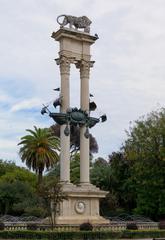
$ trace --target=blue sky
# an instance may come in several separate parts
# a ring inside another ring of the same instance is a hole
[[[164,26],[165,20],[165,0],[159,0],[69,0],[12,0],[0,0],[0,25],[1,23],[0,60],[0,158],[10,160],[14,160],[17,164],[21,164],[18,154],[19,149],[17,144],[20,140],[20,137],[26,134],[26,129],[31,128],[35,125],[39,127],[47,127],[53,124],[52,120],[47,117],[40,114],[42,103],[49,103],[58,96],[52,89],[59,86],[60,81],[58,67],[55,63],[54,59],[58,57],[58,42],[55,42],[50,36],[53,31],[57,31],[59,27],[56,21],[56,17],[61,14],[69,14],[77,16],[87,15],[92,21],[91,30],[91,34],[98,33],[99,39],[91,48],[92,60],[96,61],[91,73],[90,84],[90,91],[95,96],[94,99],[98,106],[97,114],[107,113],[108,121],[103,124],[99,124],[92,129],[92,133],[97,139],[99,146],[99,156],[105,157],[113,151],[117,151],[126,137],[125,131],[129,126],[129,122],[135,120],[139,117],[151,111],[164,106],[165,100],[165,30]],[[71,105],[76,107],[78,100],[79,74],[73,67],[71,70]]]

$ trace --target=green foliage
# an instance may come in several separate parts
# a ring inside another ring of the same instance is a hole
[[[132,175],[130,162],[128,160],[125,156],[124,152],[115,152],[110,155],[109,156],[109,162],[111,170],[112,177],[111,178],[111,190],[116,197],[118,204],[119,207],[124,209],[131,214],[131,210],[136,206],[135,198],[136,200],[136,193],[134,185],[132,181]]]
[[[48,239],[66,240],[77,239],[119,239],[122,235],[122,233],[121,232],[103,231],[105,232],[97,231],[98,232],[92,231],[78,231],[74,232],[70,231],[69,232],[65,231],[60,232],[56,231],[32,231],[28,230],[26,231],[6,231],[0,232],[0,238],[5,239]]]
[[[141,119],[137,120],[133,126],[130,126],[130,131],[126,133],[128,134],[128,138],[125,144],[125,150],[127,154],[131,160],[137,160],[137,159],[141,160],[146,159],[144,160],[148,162],[153,161],[153,164],[156,160],[157,162],[161,161],[165,161],[165,109],[161,109],[161,111],[156,111],[151,113],[147,115],[147,118],[143,117]]]
[[[71,182],[75,184],[78,184],[80,180],[80,154],[78,153],[76,153],[71,156],[70,169],[70,174]]]
[[[100,158],[97,159],[93,165],[91,171],[91,179],[92,183],[100,188],[109,192],[106,197],[106,199],[101,200],[101,213],[102,215],[111,216],[117,213],[117,211],[123,212],[122,208],[126,211],[130,212],[130,210],[134,205],[134,192],[130,183],[129,185],[129,179],[130,175],[129,164],[126,160],[122,152],[113,152],[109,157],[108,162],[104,159]]]
[[[0,213],[1,215],[5,214],[18,215],[18,216],[24,214],[22,215],[44,216],[43,212],[38,205],[38,198],[35,192],[36,190],[36,184],[37,182],[36,175],[32,173],[28,170],[24,168],[16,166],[13,162],[9,162],[1,160],[0,161],[0,168],[1,172],[0,179]]]
[[[36,178],[35,174],[32,173],[28,170],[22,167],[16,166],[14,162],[10,161],[6,161],[0,160],[0,181],[4,181],[9,182],[19,181],[28,182],[30,185],[35,186],[36,184]]]
[[[26,209],[34,204],[35,204],[35,200],[34,200],[36,197],[33,190],[28,183],[23,182],[19,181],[16,181],[12,183],[8,182],[0,182],[0,213],[3,214],[7,214],[20,215],[26,212]]]
[[[100,161],[98,158],[92,166],[90,174],[91,176],[91,182],[98,187],[99,187],[104,190],[109,190],[111,182],[111,172],[110,165],[104,160],[105,161]]]
[[[110,215],[124,211],[128,213],[134,213],[146,216],[156,220],[165,215],[165,176],[164,172],[165,166],[165,108],[159,111],[155,111],[140,119],[130,126],[127,139],[124,144],[120,152],[115,152],[110,155],[107,161],[102,158],[98,158],[95,162],[91,164],[91,182],[102,189],[108,191],[106,199],[102,200],[101,207],[103,214]],[[36,171],[41,177],[44,169],[49,169],[49,167],[55,166],[54,170],[48,173],[48,177],[45,177],[43,191],[45,191],[50,198],[44,197],[44,194],[37,197],[36,186],[36,179],[35,175],[24,169],[16,166],[11,162],[5,162],[0,159],[0,214],[10,213],[15,214],[34,214],[37,216],[50,216],[50,208],[48,209],[49,204],[52,198],[58,197],[58,194],[50,194],[50,187],[52,183],[48,180],[55,176],[58,184],[59,172],[59,164],[56,157],[55,160],[51,157],[57,155],[59,147],[59,141],[50,134],[49,130],[39,129],[35,127],[34,131],[28,129],[29,134],[22,138],[21,144],[20,154],[28,167]],[[71,181],[76,184],[79,183],[80,167],[80,158],[79,153],[71,155]],[[53,155],[48,153],[51,147],[56,153]],[[54,192],[60,193],[60,188],[54,189]],[[45,151],[49,156],[49,158],[44,156]],[[74,145],[71,145],[71,151],[74,149]],[[45,146],[49,143],[50,145],[47,149]],[[79,149],[76,147],[76,151]]]
[[[92,183],[104,190],[109,191],[107,197],[101,203],[101,209],[105,215],[110,214],[108,215],[116,214],[120,211],[124,211],[131,214],[143,215],[151,218],[157,221],[160,217],[165,215],[165,176],[164,172],[165,166],[165,108],[159,111],[152,112],[146,116],[148,117],[143,117],[138,120],[132,125],[131,125],[128,133],[128,137],[123,146],[120,152],[115,152],[110,155],[108,161],[100,158],[96,160],[91,169],[91,179]]]
[[[70,131],[70,150],[71,154],[73,153],[77,153],[80,149],[80,131],[79,127],[75,126],[71,126]],[[98,151],[98,145],[96,140],[92,134],[90,134],[89,139],[90,144],[89,148],[90,150],[90,154],[97,153]],[[58,124],[54,124],[56,125],[52,125],[50,128],[53,133],[54,136],[59,137],[60,137],[60,125]]]
[[[148,216],[155,219],[165,214],[165,188],[164,190],[165,176],[164,172],[165,166],[165,109],[161,109],[161,111],[157,111],[149,113],[146,118],[142,118],[136,121],[134,125],[130,127],[130,131],[128,134],[128,138],[124,146],[124,150],[127,160],[130,164],[131,174],[130,182],[134,187],[137,197],[135,212],[139,214]]]
[[[61,203],[64,199],[68,199],[67,198],[65,194],[62,190],[62,186],[59,182],[57,178],[53,176],[48,176],[46,177],[45,177],[43,182],[39,186],[38,190],[38,194],[41,198],[41,202],[42,206],[45,210],[47,212],[47,216],[49,216],[50,223],[52,226],[53,229],[56,222],[56,217],[58,213],[59,207],[60,201]]]
[[[25,213],[22,215],[27,216],[33,216],[41,218],[47,217],[47,212],[45,208],[43,207],[42,206],[40,202],[40,198],[39,200],[37,196],[37,201],[35,201],[36,204],[34,205],[34,201],[35,200],[31,201],[31,205],[27,206],[29,207],[24,208]]]
[[[78,184],[80,180],[80,154],[78,153],[74,153],[70,158],[70,174],[71,182],[74,184]],[[47,174],[47,176],[54,176],[58,179],[60,176],[60,166],[58,162],[57,162],[53,168],[53,169],[50,170]]]
[[[0,177],[0,183],[6,182],[10,183],[17,182],[15,181],[23,182],[28,184],[32,187],[35,187],[37,182],[36,179],[37,181],[35,174],[32,173],[27,170],[22,168],[17,167],[11,172],[6,172],[5,174]]]
[[[70,231],[69,232],[65,231],[57,232],[59,231],[32,231],[28,230],[24,231],[23,230],[19,231],[0,231],[0,238],[3,239],[53,239],[60,240],[87,239],[120,239],[125,238],[129,239],[146,238],[164,238],[165,236],[165,231],[161,230],[152,230],[148,231],[144,230],[143,231],[138,230],[134,231],[127,230],[119,232],[108,231],[78,231],[74,232]]]
[[[21,142],[17,145],[22,145],[19,152],[20,156],[22,160],[26,164],[28,168],[33,170],[37,172],[38,174],[38,183],[40,184],[42,180],[42,177],[44,169],[46,168],[47,170],[55,164],[59,159],[58,153],[59,149],[59,139],[56,137],[52,136],[52,135],[51,131],[47,129],[43,129],[35,127],[34,126],[34,130],[32,130],[28,129],[29,134],[21,138]]]
[[[161,230],[125,230],[124,232],[123,230],[122,237],[122,238],[129,239],[136,239],[151,238],[164,238],[165,236],[165,231]]]
[[[3,161],[1,158],[0,161],[0,177],[4,175],[5,174],[7,173],[5,172],[12,172],[16,167],[14,162],[10,161],[11,162]]]

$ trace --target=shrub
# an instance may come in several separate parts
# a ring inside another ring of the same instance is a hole
[[[91,223],[87,222],[83,223],[80,225],[80,231],[92,231],[93,229],[93,227]]]
[[[136,224],[137,223],[127,223],[126,228],[126,229],[131,230],[138,230],[138,228]]]
[[[139,239],[154,238],[165,238],[165,230],[158,230],[154,229],[156,230],[126,230],[122,232],[122,234],[121,238],[130,239]]]
[[[39,239],[62,240],[69,240],[78,239],[76,240],[85,239],[89,239],[94,240],[98,239],[102,240],[109,239],[121,239],[125,238],[130,239],[135,239],[154,238],[165,238],[165,230],[148,230],[150,231],[140,230],[136,231],[130,230],[115,232],[107,230],[108,231],[72,231],[60,231],[62,232],[54,231],[37,231],[23,230],[19,230],[15,231],[11,230],[12,231],[0,231],[0,239],[35,239],[35,240]]]
[[[2,232],[5,228],[5,224],[4,223],[0,221],[0,229]]]
[[[28,216],[33,216],[41,218],[46,217],[46,210],[43,208],[37,206],[35,207],[29,207],[25,208],[25,214],[23,215]]]
[[[36,223],[28,223],[27,226],[27,230],[37,230],[38,227]]]

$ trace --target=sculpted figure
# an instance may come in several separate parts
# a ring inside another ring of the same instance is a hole
[[[73,28],[73,25],[77,31],[78,28],[84,28],[84,32],[85,32],[89,33],[90,31],[90,24],[92,23],[90,19],[89,18],[85,16],[77,17],[69,15],[61,15],[57,17],[57,21],[61,26],[62,27],[63,27],[68,24],[69,24],[70,29],[71,28]],[[61,22],[60,23],[59,18],[63,18],[63,21]]]

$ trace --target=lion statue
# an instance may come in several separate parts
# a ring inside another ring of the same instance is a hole
[[[89,18],[85,16],[77,17],[69,15],[61,15],[57,17],[57,21],[60,26],[63,27],[68,24],[69,24],[70,29],[71,28],[73,28],[73,25],[77,31],[78,28],[84,28],[84,32],[89,33],[90,31],[90,25],[92,22]],[[60,23],[59,18],[60,18],[63,17],[63,21],[61,22]]]

